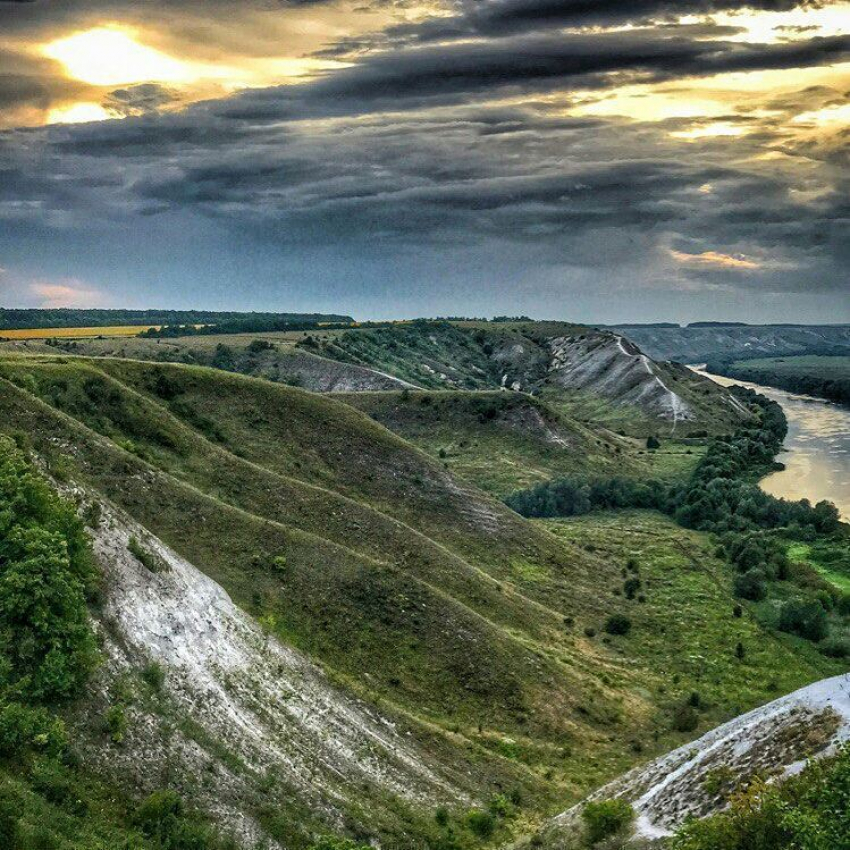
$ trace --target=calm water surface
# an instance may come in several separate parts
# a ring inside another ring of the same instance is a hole
[[[696,369],[724,386],[737,384],[751,388],[780,404],[788,420],[788,435],[785,441],[785,450],[776,458],[785,464],[785,470],[770,474],[761,481],[762,488],[772,495],[794,500],[807,498],[813,503],[825,499],[832,501],[838,508],[844,521],[850,521],[850,408],[840,406],[818,399],[706,373]]]

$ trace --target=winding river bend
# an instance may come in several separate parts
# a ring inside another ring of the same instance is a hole
[[[785,465],[785,469],[767,476],[759,483],[765,491],[775,496],[795,500],[806,498],[815,503],[823,499],[833,502],[838,508],[844,521],[850,521],[850,409],[820,399],[715,375],[698,368],[699,372],[725,386],[737,384],[751,388],[780,404],[786,415],[789,428],[784,450],[777,459]]]

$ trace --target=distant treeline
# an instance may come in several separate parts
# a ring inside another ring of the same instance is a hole
[[[16,309],[0,308],[0,331],[16,329],[125,326],[219,324],[226,322],[245,321],[261,321],[335,323],[351,324],[354,320],[349,316],[333,314],[298,313],[221,312],[193,310],[182,311],[178,310],[76,309],[72,308],[44,309]]]
[[[850,405],[850,377],[831,377],[810,373],[785,373],[763,366],[749,365],[745,362],[738,365],[723,360],[707,363],[707,371],[735,379],[776,387],[791,392],[815,396],[846,405]],[[822,356],[836,356],[835,349],[830,349],[826,351],[806,353]],[[847,356],[846,348],[841,355]]]
[[[153,327],[141,332],[139,336],[143,338],[167,338],[249,333],[265,333],[291,331],[323,330],[346,329],[351,327],[351,322],[336,322],[304,320],[297,320],[289,318],[270,318],[250,317],[198,325],[186,325],[182,324],[164,325],[159,328]]]

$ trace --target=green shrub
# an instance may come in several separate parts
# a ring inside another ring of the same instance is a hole
[[[492,835],[495,830],[495,818],[488,812],[477,809],[473,809],[467,814],[466,823],[471,832],[480,838],[486,839]]]
[[[733,795],[728,809],[711,817],[686,823],[670,841],[670,850],[787,850],[846,850],[850,845],[850,751],[846,745],[835,758],[809,762],[803,772],[780,783],[767,783],[755,778],[745,789]]]
[[[641,579],[634,577],[628,579],[624,582],[623,589],[624,594],[627,599],[631,600],[635,598],[642,585]]]
[[[630,632],[632,624],[630,618],[621,614],[614,614],[607,619],[604,627],[606,632],[612,635],[626,635]]]
[[[369,845],[365,844],[361,844],[349,839],[330,836],[321,837],[315,844],[311,845],[310,850],[375,850]]]
[[[759,601],[765,598],[766,594],[766,587],[765,578],[763,572],[757,569],[753,569],[736,576],[734,583],[734,592],[736,596],[752,601]]]
[[[678,708],[674,714],[673,721],[674,730],[684,733],[692,732],[696,730],[699,724],[699,715],[692,705],[686,703]]]
[[[150,686],[154,691],[158,692],[161,690],[165,680],[165,671],[161,664],[155,661],[151,661],[144,666],[141,672],[141,676],[144,682]]]
[[[824,640],[820,647],[821,653],[828,657],[839,659],[843,659],[850,658],[850,643],[847,639],[835,638]]]
[[[584,823],[586,840],[591,846],[597,844],[603,840],[623,832],[631,823],[635,816],[633,808],[627,801],[619,799],[600,800],[587,803],[582,811],[581,816]]]
[[[134,819],[135,824],[145,836],[149,838],[158,850],[215,850],[226,845],[215,831],[188,812],[181,798],[176,792],[169,790],[161,790],[153,793],[137,808]]]
[[[44,708],[26,705],[15,702],[0,703],[0,756],[17,756],[26,751],[32,749],[54,756],[62,752],[67,744],[66,732],[62,720],[52,715]]]
[[[108,733],[113,743],[119,744],[123,742],[128,726],[125,709],[123,704],[119,703],[110,707],[107,711],[104,717],[104,731]]]
[[[157,573],[163,571],[166,567],[165,563],[156,555],[152,552],[145,548],[135,536],[130,536],[128,543],[128,551],[144,566],[152,573]]]

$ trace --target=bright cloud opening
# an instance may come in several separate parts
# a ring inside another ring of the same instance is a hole
[[[56,107],[49,110],[46,120],[46,124],[57,124],[84,123],[109,119],[117,116],[105,109],[99,104],[91,102],[80,102],[74,104]]]
[[[63,38],[45,45],[42,49],[43,55],[61,62],[71,78],[96,86],[125,85],[146,82],[186,82],[196,78],[196,74],[190,65],[137,42],[131,33],[122,29],[110,27],[100,27]]]

